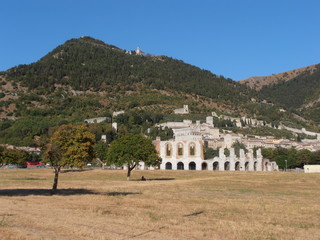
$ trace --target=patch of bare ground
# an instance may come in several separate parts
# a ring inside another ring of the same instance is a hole
[[[53,171],[49,169],[19,169],[0,170],[0,239],[149,239],[305,239],[320,239],[320,174],[287,173],[192,171],[133,171],[133,180],[127,183],[124,171],[101,170],[73,171],[66,171],[61,174],[58,195],[50,196],[47,189],[52,185]],[[142,175],[148,181],[140,181]]]
[[[0,112],[0,117],[4,118],[9,117],[7,118],[11,118],[6,115],[9,113],[11,113],[15,111],[16,109],[16,104],[12,103],[6,108],[7,107],[2,107],[2,110],[4,111]]]

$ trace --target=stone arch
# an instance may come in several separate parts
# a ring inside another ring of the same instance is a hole
[[[240,171],[240,163],[238,160],[235,164],[235,171]]]
[[[254,164],[254,171],[257,171],[257,161],[255,161]]]
[[[213,170],[219,170],[219,162],[217,161],[213,163]]]
[[[184,152],[184,147],[182,142],[179,142],[177,145],[177,157],[182,157]]]
[[[172,144],[170,143],[166,143],[165,146],[165,152],[166,156],[172,156]]]
[[[205,162],[203,162],[201,166],[202,171],[203,170],[207,170],[208,168],[208,164]]]
[[[189,163],[189,170],[196,170],[196,163],[192,161],[192,162]]]
[[[227,172],[228,171],[230,170],[230,162],[228,161],[227,160],[224,164],[224,168]]]
[[[264,171],[268,171],[268,162],[265,162],[264,167]]]
[[[194,142],[191,142],[189,145],[189,156],[195,156],[196,146]]]
[[[245,171],[249,171],[249,162],[245,162]]]
[[[171,162],[167,162],[165,165],[165,169],[168,170],[172,170],[172,163]]]
[[[178,162],[177,165],[177,170],[184,170],[184,164],[182,162]]]

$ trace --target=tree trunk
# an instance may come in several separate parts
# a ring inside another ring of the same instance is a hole
[[[131,173],[131,169],[129,164],[127,167],[127,181],[131,180],[130,179]]]
[[[56,167],[54,168],[55,172],[54,181],[51,191],[51,195],[55,194],[57,189],[58,181],[59,174],[60,170],[60,167]]]
[[[127,181],[129,181],[130,180],[131,172],[136,166],[136,164],[134,164],[131,168],[129,164],[128,163],[127,168]]]

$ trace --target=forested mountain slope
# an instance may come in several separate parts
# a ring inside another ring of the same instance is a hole
[[[317,65],[315,65],[312,71],[305,71],[289,81],[283,81],[273,85],[263,87],[260,91],[260,96],[267,99],[271,100],[276,103],[290,110],[295,111],[300,114],[306,118],[311,119],[320,124],[320,64]]]
[[[281,73],[269,75],[269,76],[252,77],[239,81],[239,83],[244,84],[254,89],[259,90],[264,87],[267,86],[274,85],[282,82],[286,82],[291,80],[299,76],[299,75],[306,74],[306,73],[311,74],[316,71],[317,71],[317,65],[313,65],[309,66],[296,69]]]
[[[281,112],[276,102],[269,103],[262,98],[272,99],[267,89],[259,93],[247,86],[175,59],[164,56],[141,55],[134,51],[129,52],[89,37],[83,37],[76,39],[72,39],[59,46],[35,63],[17,66],[0,73],[0,143],[8,143],[16,145],[33,145],[38,137],[47,136],[53,127],[65,124],[78,124],[83,123],[85,119],[102,116],[112,117],[112,111],[125,110],[128,115],[126,121],[136,124],[133,131],[140,132],[159,121],[176,120],[177,116],[172,115],[174,109],[188,103],[192,115],[182,117],[195,120],[210,115],[212,111],[233,116],[245,116],[257,118],[277,125],[281,121],[292,122],[304,127],[317,128],[314,124],[295,118],[290,112]],[[305,112],[305,116],[313,116],[314,112]],[[121,129],[125,132],[131,130]]]
[[[220,101],[228,100],[232,97],[237,96],[233,101],[246,101],[250,91],[244,86],[224,77],[215,75],[208,71],[202,70],[197,67],[190,65],[178,60],[163,56],[140,55],[131,55],[120,49],[89,37],[84,37],[77,39],[73,39],[58,47],[37,62],[29,65],[22,65],[13,68],[6,72],[8,78],[22,83],[22,85],[32,89],[42,88],[48,90],[53,88],[57,84],[66,85],[70,86],[75,90],[107,91],[112,88],[118,85],[127,86],[129,91],[132,84],[140,83],[150,88],[165,90],[173,90],[202,95]]]

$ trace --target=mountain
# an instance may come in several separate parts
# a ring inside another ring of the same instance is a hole
[[[164,56],[155,56],[137,51],[127,51],[87,36],[75,39],[72,39],[57,47],[38,61],[31,64],[17,66],[0,73],[0,119],[0,143],[8,143],[16,145],[32,145],[36,137],[49,135],[52,127],[64,124],[78,124],[89,118],[100,117],[111,117],[113,111],[125,110],[128,115],[124,118],[116,121],[138,123],[146,127],[150,127],[159,121],[190,119],[203,119],[214,111],[221,114],[226,113],[232,116],[251,116],[277,125],[281,121],[291,122],[296,125],[315,129],[311,122],[299,120],[290,112],[281,112],[277,103],[270,104],[263,99],[268,97],[267,92],[257,91],[239,83],[175,59]],[[173,110],[185,104],[188,104],[192,114],[187,116],[172,115]],[[134,131],[141,132],[140,126],[136,126]]]
[[[285,82],[289,81],[299,76],[307,73],[311,74],[318,70],[317,69],[317,65],[313,65],[305,67],[304,67],[285,72],[277,74],[274,74],[267,76],[256,77],[252,77],[239,81],[239,83],[244,84],[254,89],[259,90],[265,86],[275,85],[284,81]]]
[[[138,55],[132,55],[125,51],[111,45],[106,44],[101,41],[88,37],[83,37],[78,39],[73,39],[58,47],[37,62],[29,65],[21,65],[8,70],[6,73],[7,78],[19,83],[23,86],[31,90],[36,89],[42,89],[51,90],[59,85],[70,86],[72,89],[82,91],[105,91],[118,85],[130,90],[134,84],[142,84],[147,87],[162,90],[172,90],[201,95],[222,101],[228,100],[230,96],[238,95],[239,101],[248,99],[248,89],[245,87],[229,79],[219,76],[177,60],[164,56]]]
[[[132,113],[130,121],[135,122],[138,118],[134,112],[138,112],[142,115],[148,114],[149,124],[154,123],[165,116],[169,117],[175,108],[188,104],[192,112],[196,114],[211,114],[211,111],[227,111],[232,112],[250,99],[252,94],[250,89],[233,81],[175,59],[164,56],[154,56],[134,51],[126,51],[90,37],[82,37],[77,39],[72,39],[57,47],[38,61],[27,65],[20,65],[0,73],[0,137],[0,143],[8,143],[16,145],[32,145],[35,137],[47,135],[52,127],[64,124],[78,124],[89,118],[111,116],[113,111],[125,110]],[[162,117],[154,115],[162,113]],[[233,96],[239,96],[232,101]]]

